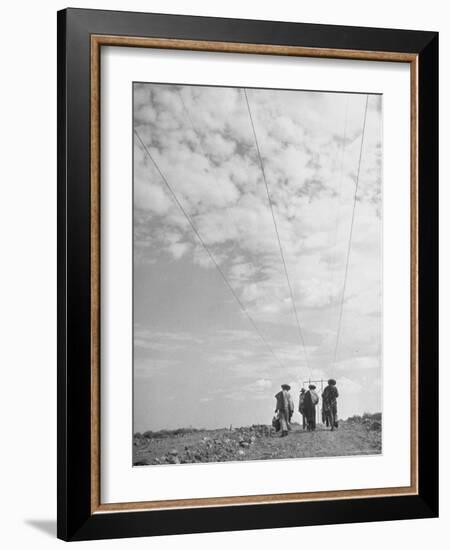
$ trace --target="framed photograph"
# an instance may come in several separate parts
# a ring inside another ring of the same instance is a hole
[[[438,34],[430,32],[74,9],[58,12],[58,535],[64,541],[433,517],[438,515],[437,229],[438,173]]]

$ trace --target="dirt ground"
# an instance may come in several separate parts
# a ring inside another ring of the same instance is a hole
[[[232,429],[190,431],[185,429],[177,433],[166,432],[147,435],[135,434],[133,448],[133,464],[137,466],[161,464],[169,464],[238,461],[270,459],[342,456],[377,454],[381,453],[381,423],[372,419],[361,419],[357,421],[348,420],[340,423],[339,428],[333,432],[321,425],[313,432],[304,431],[299,425],[294,424],[288,436],[283,438],[270,427],[262,425]]]

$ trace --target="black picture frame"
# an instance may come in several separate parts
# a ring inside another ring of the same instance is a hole
[[[57,536],[66,541],[252,529],[437,517],[438,513],[438,33],[430,32],[184,16],[77,9],[58,11],[58,370],[58,511]],[[91,119],[90,72],[92,35],[103,35],[162,38],[362,51],[403,52],[417,55],[418,63],[418,318],[418,491],[416,495],[240,505],[93,513],[91,502],[92,473],[91,446],[91,260],[91,171]]]

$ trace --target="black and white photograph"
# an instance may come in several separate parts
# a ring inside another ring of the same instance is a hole
[[[7,549],[58,550],[63,542],[83,542],[83,550],[142,550],[221,550],[331,547],[336,550],[424,549],[432,541],[444,549],[450,520],[449,463],[450,368],[450,347],[446,345],[450,328],[450,217],[445,210],[450,201],[450,118],[450,94],[450,37],[446,4],[437,0],[409,5],[379,0],[374,10],[358,0],[310,2],[251,2],[78,0],[72,7],[59,0],[42,3],[27,1],[3,5],[2,118],[1,312],[2,418],[2,546]]]
[[[148,465],[362,455],[382,453],[382,183],[382,95],[373,94],[199,86],[134,82],[133,86],[134,184],[134,296],[134,386],[133,465]]]

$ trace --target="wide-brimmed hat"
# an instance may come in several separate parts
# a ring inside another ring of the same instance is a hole
[[[313,384],[311,384],[307,387],[310,387],[308,388],[312,390],[316,389],[316,386]]]
[[[281,387],[283,389],[289,390],[291,389],[290,385],[286,384],[282,384]]]
[[[328,381],[328,385],[336,385],[336,380],[333,379],[329,379]]]

